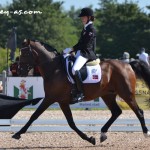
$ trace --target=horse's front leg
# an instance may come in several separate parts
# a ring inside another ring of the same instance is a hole
[[[12,136],[12,138],[19,139],[21,138],[21,134],[25,133],[29,127],[33,122],[34,121],[48,108],[52,103],[53,105],[53,102],[49,101],[45,99],[44,99],[42,103],[41,104],[37,109],[32,115],[29,120],[23,128],[21,128],[21,130],[16,133]]]
[[[69,104],[59,104],[61,109],[62,109],[63,112],[66,118],[69,125],[82,139],[86,140],[94,145],[96,144],[95,138],[91,137],[89,137],[77,128],[77,126],[76,126],[74,121],[73,118],[71,110],[69,106]]]

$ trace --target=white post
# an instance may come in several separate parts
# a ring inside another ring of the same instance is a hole
[[[7,94],[6,89],[7,84],[6,86],[7,79],[6,72],[7,71],[3,70],[2,75],[2,80],[3,92],[2,93],[6,95]]]

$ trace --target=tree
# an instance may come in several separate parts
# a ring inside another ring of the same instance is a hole
[[[76,43],[77,39],[76,31],[76,27],[73,24],[73,19],[68,16],[67,13],[62,11],[62,3],[60,2],[54,2],[51,0],[25,0],[27,1],[21,0],[13,0],[13,3],[7,6],[1,8],[10,12],[13,12],[8,15],[1,15],[0,20],[2,22],[0,25],[0,47],[4,48],[7,42],[9,36],[11,32],[12,27],[16,27],[17,29],[17,47],[21,48],[22,41],[26,38],[39,40],[49,44],[54,47],[59,51],[63,51],[62,50],[67,47],[70,47]],[[41,13],[34,13],[34,12],[34,11],[43,12]],[[0,50],[0,54],[3,51],[1,50]],[[33,13],[29,15],[29,13],[33,12]]]
[[[1,21],[0,28],[0,47],[5,48],[9,34],[10,34],[12,28],[9,26],[10,18],[10,17],[7,12],[8,12],[8,9],[6,5],[6,7],[0,6],[0,10],[2,14],[0,16],[0,23]]]
[[[55,3],[51,0],[42,0],[44,1],[36,0],[25,0],[27,1],[21,0],[14,0],[12,4],[10,5],[9,10],[14,12],[15,10],[16,14],[11,14],[12,24],[11,22],[12,25],[17,27],[18,39],[18,41],[19,47],[24,38],[37,39],[47,43],[53,46],[60,51],[66,47],[70,46],[74,43],[74,39],[77,36],[73,34],[75,29],[72,25],[71,27],[71,21],[62,10],[61,5],[63,4],[59,2],[55,2]],[[20,15],[16,13],[20,10],[22,10],[22,13],[26,12],[37,11],[41,12],[42,13],[30,14],[22,14]]]
[[[144,36],[147,37],[150,35],[149,32],[149,25],[150,19],[146,13],[142,12],[138,6],[138,4],[132,2],[128,3],[126,0],[124,3],[120,4],[115,0],[116,1],[105,0],[101,0],[101,5],[100,9],[97,10],[97,18],[101,19],[101,23],[98,27],[99,31],[97,37],[98,39],[97,44],[100,49],[100,52],[104,57],[115,58],[122,56],[123,52],[126,51],[130,53],[132,57],[134,57],[142,45],[143,46],[147,48],[150,47],[150,45],[147,38],[144,38]]]

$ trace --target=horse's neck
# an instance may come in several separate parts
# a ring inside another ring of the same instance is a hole
[[[43,63],[40,65],[39,66],[40,71],[44,79],[46,79],[51,78],[51,79],[55,76],[56,70],[61,72],[63,68],[62,65],[61,56],[56,56],[58,57],[51,58],[51,59],[47,57],[48,58],[45,58],[49,60],[45,61],[45,63]]]
[[[52,75],[53,74],[57,71],[55,70],[60,70],[62,69],[61,65],[62,67],[61,62],[61,56],[57,56],[56,58],[56,54],[54,52],[50,52],[45,49],[45,47],[44,47],[39,43],[35,42],[37,43],[30,43],[33,45],[31,45],[33,49],[37,52],[38,56],[37,55],[38,59],[38,64],[37,64],[39,68],[41,75],[42,73],[43,78],[50,78]]]
[[[42,63],[44,60],[44,62],[49,59],[50,60],[51,60],[56,57],[56,54],[54,52],[50,52],[45,49],[45,47],[38,42],[31,42],[30,44],[32,48],[33,49],[34,49],[38,56],[40,62],[38,63]]]
[[[36,42],[32,42],[30,43],[32,47],[32,48],[36,50],[36,51],[39,55],[47,57],[49,55],[50,58],[48,59],[52,59],[56,57],[56,55],[53,51],[49,51],[42,45],[40,44],[42,43]]]

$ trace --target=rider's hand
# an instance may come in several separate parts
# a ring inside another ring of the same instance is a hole
[[[71,51],[70,54],[71,56],[75,56],[75,52],[73,51]]]
[[[72,48],[67,48],[63,50],[63,54],[69,54],[72,50]]]

